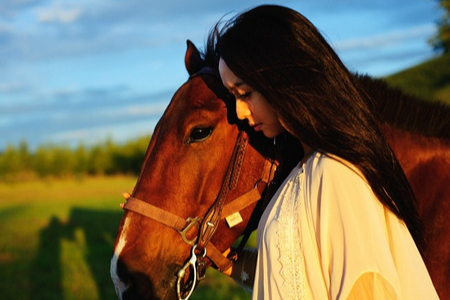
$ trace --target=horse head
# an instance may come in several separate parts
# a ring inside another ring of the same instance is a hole
[[[111,273],[119,299],[166,299],[187,298],[197,283],[194,266],[200,258],[199,263],[208,266],[212,263],[219,269],[229,261],[221,255],[243,232],[265,185],[273,175],[274,166],[268,140],[261,136],[254,136],[248,145],[249,135],[244,124],[238,123],[233,106],[234,101],[227,101],[229,94],[222,85],[215,68],[210,68],[192,43],[188,41],[188,46],[185,57],[185,66],[190,76],[189,80],[179,88],[156,126],[147,150],[144,163],[129,203],[125,204],[125,211],[120,224],[111,265]],[[207,223],[214,223],[211,218],[217,219],[212,234],[204,233],[210,229],[204,218],[210,218]],[[233,215],[235,221],[225,220],[228,215]],[[221,207],[217,206],[217,202],[223,202]],[[189,274],[180,274],[180,269]],[[232,176],[239,176],[240,180]]]

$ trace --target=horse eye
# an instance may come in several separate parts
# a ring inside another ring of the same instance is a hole
[[[187,141],[187,144],[194,143],[202,142],[209,138],[213,131],[213,128],[194,128],[191,133]]]

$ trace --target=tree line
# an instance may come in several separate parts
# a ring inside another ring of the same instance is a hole
[[[76,149],[63,145],[48,144],[39,146],[36,150],[31,151],[26,141],[22,141],[18,146],[8,145],[4,151],[0,153],[0,181],[14,181],[38,178],[59,178],[90,175],[108,175],[125,174],[138,175],[143,162],[150,137],[145,136],[138,139],[122,144],[115,143],[110,139],[92,146],[79,145]]]
[[[439,4],[440,8],[442,8],[443,12],[440,18],[436,23],[437,27],[437,31],[435,35],[429,40],[429,42],[436,52],[443,53],[443,54],[450,53],[450,0],[436,0]]]

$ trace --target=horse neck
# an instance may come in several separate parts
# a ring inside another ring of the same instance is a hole
[[[371,108],[378,113],[381,118],[393,127],[412,132],[428,136],[450,139],[450,106],[442,102],[423,99],[410,95],[388,85],[385,80],[377,79],[367,76],[357,75],[357,79],[361,85],[367,92],[370,97],[370,102]]]
[[[450,140],[444,138],[428,137],[420,134],[391,127],[383,126],[382,129],[390,146],[396,155],[405,173],[409,173],[412,169],[422,162],[424,162],[436,156],[447,157],[450,162]]]

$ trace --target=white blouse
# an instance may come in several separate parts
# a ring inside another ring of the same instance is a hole
[[[252,299],[316,299],[320,300],[331,299],[439,299],[420,254],[405,224],[380,203],[363,177],[350,163],[316,151],[306,162],[295,167],[277,192],[262,216],[258,229],[258,255]]]

